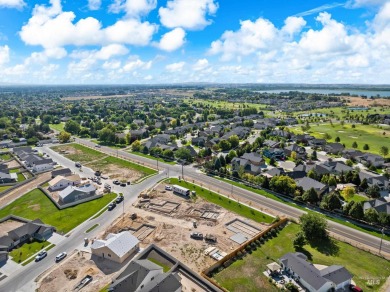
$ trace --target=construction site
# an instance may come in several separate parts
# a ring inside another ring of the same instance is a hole
[[[228,253],[263,230],[268,226],[244,218],[226,210],[217,205],[208,202],[198,197],[188,197],[179,195],[169,190],[171,186],[161,183],[152,189],[144,191],[130,210],[112,224],[104,233],[100,234],[97,238],[103,238],[109,233],[118,233],[122,231],[129,231],[141,241],[141,248],[153,243],[162,248],[198,273]]]

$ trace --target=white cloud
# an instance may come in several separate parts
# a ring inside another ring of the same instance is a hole
[[[200,59],[192,66],[193,70],[198,71],[199,71],[203,70],[209,66],[209,63],[207,59]]]
[[[153,79],[153,76],[152,75],[148,75],[144,77],[144,80],[149,81]]]
[[[285,24],[282,30],[291,36],[297,33],[301,32],[301,31],[306,24],[306,21],[301,17],[288,17],[284,22]]]
[[[208,25],[211,24],[211,20],[205,18],[209,15],[214,15],[218,8],[218,3],[213,0],[172,0],[167,2],[167,7],[160,7],[159,12],[160,20],[163,25],[170,28],[181,27],[185,29],[194,30],[202,29]]]
[[[6,45],[4,46],[0,46],[0,66],[9,62],[9,58],[10,50],[8,46]]]
[[[113,61],[107,61],[103,63],[102,67],[107,70],[111,70],[118,69],[121,67],[121,62],[119,61],[115,61],[115,60]]]
[[[156,8],[157,4],[157,0],[114,0],[114,1],[109,7],[109,11],[114,13],[118,13],[122,11],[125,11],[127,16],[130,17],[137,17],[141,16],[146,15],[151,11]]]
[[[134,57],[128,61],[123,67],[122,70],[125,72],[129,72],[134,71],[138,69],[141,69],[146,70],[150,69],[152,65],[152,61],[145,62],[138,58],[138,57]]]
[[[100,50],[89,50],[91,51],[83,50],[76,50],[72,52],[71,57],[77,59],[84,59],[86,58],[102,60],[108,60],[114,56],[126,55],[129,51],[125,46],[116,44],[112,44],[110,45],[102,47]]]
[[[101,6],[102,2],[101,0],[88,0],[88,6],[90,10],[99,10]]]
[[[0,7],[15,8],[19,9],[25,6],[25,2],[22,0],[0,0]]]
[[[179,62],[175,63],[169,64],[165,66],[165,69],[170,72],[178,72],[182,71],[182,70],[186,63],[184,62]]]
[[[181,47],[182,47],[183,43],[184,45],[186,33],[185,32],[182,28],[176,28],[166,33],[162,36],[160,42],[156,46],[162,50],[167,51],[169,52],[174,51]]]
[[[373,6],[381,6],[388,2],[388,0],[350,0],[346,5],[354,8],[358,7]]]
[[[59,0],[51,0],[51,6],[36,5],[32,15],[27,24],[23,26],[20,32],[21,39],[28,45],[40,45],[45,48],[62,47],[68,45],[74,45],[78,46],[89,45],[104,45],[112,43],[135,45],[143,46],[149,44],[153,35],[157,29],[156,25],[134,19],[119,20],[112,25],[102,29],[102,24],[95,18],[89,17],[81,19],[74,23],[76,16],[73,12],[62,12],[61,4]]]

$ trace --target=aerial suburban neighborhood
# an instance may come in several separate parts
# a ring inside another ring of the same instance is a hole
[[[5,109],[1,118],[3,145],[1,154],[0,177],[0,286],[17,291],[74,291],[225,291],[365,291],[389,289],[390,229],[390,162],[389,149],[390,124],[372,122],[375,113],[390,113],[390,99],[343,95],[315,95],[302,92],[261,93],[247,86],[233,89],[194,86],[179,90],[174,87],[118,88],[118,92],[103,87],[89,88],[47,89],[30,93],[14,89],[14,99],[7,99],[8,92],[0,93]],[[285,103],[294,103],[295,111],[283,110]],[[25,275],[25,280],[16,282],[16,275]],[[25,105],[22,114],[19,104]]]

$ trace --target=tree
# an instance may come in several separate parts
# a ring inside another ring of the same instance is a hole
[[[98,132],[98,136],[99,140],[100,141],[104,143],[111,144],[115,143],[115,137],[116,139],[115,133],[111,128],[107,127],[104,128]]]
[[[361,219],[360,220],[364,218],[364,214],[362,202],[355,202],[349,211],[349,215],[354,218],[359,219]]]
[[[330,186],[335,186],[333,187],[337,186],[337,182],[335,177],[333,176],[332,175],[329,179],[327,184]]]
[[[173,159],[174,157],[174,153],[171,149],[167,149],[162,152],[163,158]]]
[[[146,146],[143,146],[142,151],[143,154],[148,154],[149,150]]]
[[[298,232],[295,237],[293,241],[293,243],[294,247],[298,248],[302,248],[306,243],[306,241],[305,236],[303,232]]]
[[[342,205],[340,200],[337,194],[336,193],[332,193],[324,197],[324,201],[326,202],[326,208],[330,210],[341,209]]]
[[[218,157],[215,161],[214,165],[214,169],[217,171],[219,171],[219,170],[221,167],[221,162],[219,158]]]
[[[352,148],[357,148],[358,146],[357,142],[355,140],[352,144]]]
[[[379,186],[375,184],[376,185],[373,185],[367,188],[366,193],[369,197],[374,198],[378,198],[380,195],[380,190]]]
[[[297,153],[294,151],[292,151],[291,153],[291,157],[295,162],[297,158]]]
[[[132,151],[139,152],[141,149],[141,142],[139,140],[135,140],[131,145]]]
[[[345,187],[342,191],[341,194],[346,201],[348,201],[353,198],[353,197],[355,193],[355,188],[351,186],[349,186]]]
[[[359,186],[359,189],[363,191],[367,191],[366,190],[368,187],[368,183],[366,178],[364,178],[361,182]]]
[[[300,218],[301,225],[301,229],[305,236],[305,238],[309,241],[321,241],[325,239],[328,239],[327,227],[327,223],[324,217],[318,214],[314,213],[309,213],[302,215]]]
[[[228,140],[231,145],[231,148],[236,148],[239,144],[239,137],[237,135],[233,135],[231,136],[230,136]]]
[[[293,179],[288,176],[281,175],[279,176],[274,176],[270,181],[270,189],[276,192],[278,192],[284,194],[290,195],[294,194],[296,187],[296,183]]]
[[[340,137],[337,136],[335,139],[335,142],[339,143],[341,141]]]
[[[313,203],[313,204],[319,201],[318,195],[314,188],[310,188],[309,190],[305,191],[303,195],[302,194],[302,199],[306,202]]]
[[[316,180],[317,179],[317,175],[314,169],[312,169],[308,172],[307,176],[312,179]]]
[[[70,133],[76,135],[79,133],[80,129],[80,125],[76,121],[70,120],[65,123],[64,128],[65,131]]]
[[[222,168],[223,167],[227,166],[226,165],[226,161],[223,155],[221,155],[219,157]]]
[[[364,213],[364,217],[365,221],[372,223],[378,223],[379,221],[379,215],[377,211],[373,208],[368,208]]]
[[[190,163],[193,162],[193,158],[189,149],[185,148],[180,148],[175,152],[175,156],[179,159],[185,160],[186,161]]]
[[[389,154],[389,148],[386,146],[382,146],[380,149],[380,153],[385,157]]]
[[[311,160],[317,160],[317,152],[314,150],[311,155]]]
[[[229,141],[225,140],[221,140],[219,143],[219,147],[220,147],[222,151],[226,151],[232,148],[231,145],[231,143]]]
[[[364,150],[369,150],[370,149],[368,144],[364,144],[363,149]]]
[[[270,164],[271,166],[275,166],[276,164],[275,158],[273,157],[271,157],[270,160]]]
[[[58,138],[61,143],[65,143],[69,141],[71,137],[71,134],[65,131],[61,131],[58,137]]]

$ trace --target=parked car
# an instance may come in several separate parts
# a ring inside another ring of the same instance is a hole
[[[106,176],[101,176],[102,179],[108,179],[108,177]]]
[[[124,197],[123,196],[119,196],[117,197],[115,202],[117,203],[121,203],[124,199]]]
[[[165,190],[172,191],[172,187],[170,186],[165,186]]]
[[[64,252],[60,253],[60,254],[56,256],[55,261],[58,262],[65,258],[67,255],[67,253],[65,252]]]
[[[109,184],[105,183],[104,186],[104,188],[109,189],[111,189],[111,186]]]
[[[116,203],[110,203],[108,206],[108,210],[110,211],[114,209],[116,207]]]
[[[41,260],[47,256],[47,252],[46,251],[42,251],[40,252],[39,252],[35,259],[36,263],[37,262]]]
[[[121,188],[122,187],[126,187],[126,183],[120,183]]]
[[[99,176],[97,177],[101,176],[101,171],[97,170],[97,172],[96,170],[94,174],[96,175],[94,176]]]
[[[97,148],[101,148],[101,145],[97,144],[94,146]]]
[[[190,237],[194,239],[204,240],[203,239],[203,234],[199,232],[194,232],[190,234]]]
[[[127,181],[127,185],[131,185],[131,182],[129,181]]]
[[[80,162],[76,162],[75,165],[76,167],[81,168],[81,163]]]
[[[113,184],[118,185],[120,185],[120,182],[118,180],[114,180],[113,183]]]
[[[363,289],[358,286],[352,284],[351,283],[349,287],[351,291],[358,292],[363,292]]]

